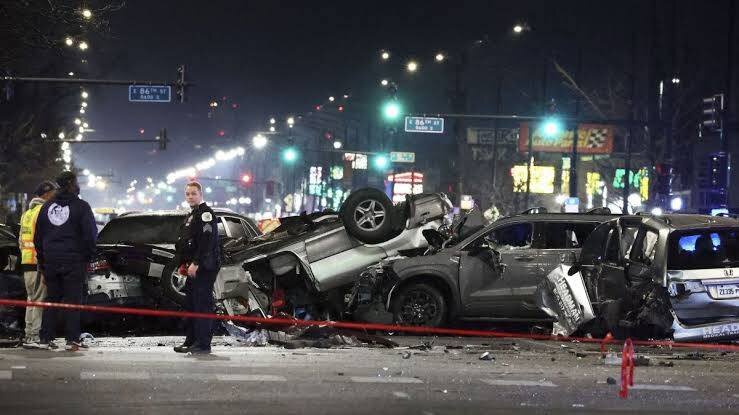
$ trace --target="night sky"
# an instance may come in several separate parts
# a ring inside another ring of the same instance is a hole
[[[574,1],[543,2],[475,1],[454,2],[446,1],[359,2],[339,1],[222,1],[129,0],[123,9],[110,15],[111,34],[94,40],[89,57],[89,74],[101,78],[174,80],[177,64],[186,63],[188,80],[197,84],[189,90],[187,104],[128,103],[126,87],[92,87],[88,118],[96,132],[85,135],[89,139],[153,138],[161,127],[168,127],[171,147],[164,153],[153,151],[153,144],[75,146],[76,163],[100,174],[111,168],[124,185],[131,179],[154,175],[160,178],[169,171],[213,155],[212,145],[234,146],[217,138],[215,125],[207,120],[208,102],[215,97],[225,97],[237,104],[238,133],[244,145],[253,131],[261,130],[270,116],[305,113],[331,95],[353,94],[370,103],[378,92],[377,81],[391,71],[379,65],[378,50],[388,48],[395,57],[416,57],[427,60],[420,76],[413,80],[400,78],[401,88],[417,111],[448,111],[449,71],[430,67],[436,50],[452,51],[482,38],[513,45],[509,39],[512,25],[523,20],[539,28],[538,37],[512,52],[514,45],[486,54],[473,74],[477,83],[471,83],[469,95],[471,111],[492,112],[492,74],[485,71],[504,61],[510,74],[528,79],[505,89],[503,113],[531,112],[532,106],[520,105],[520,97],[533,97],[540,83],[529,75],[540,64],[542,44],[554,51],[569,68],[574,68],[572,35],[584,46],[586,77],[614,69],[614,64],[627,65],[631,28],[636,24],[644,34],[646,2],[630,1],[614,3]],[[682,40],[692,29],[700,29],[706,38],[721,33],[703,22],[717,11],[691,2],[681,2],[679,35]],[[564,105],[572,106],[571,95],[551,73],[548,94],[558,97]],[[646,40],[639,38],[639,51],[646,50]]]

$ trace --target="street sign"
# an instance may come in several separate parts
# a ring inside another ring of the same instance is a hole
[[[580,202],[579,198],[575,197],[568,197],[565,201],[564,203],[565,213],[579,213],[579,206]]]
[[[390,161],[394,163],[415,163],[415,152],[390,152]]]
[[[129,85],[129,102],[171,102],[171,86],[153,86],[133,85]]]
[[[405,117],[405,132],[428,133],[433,133],[440,134],[444,132],[444,118],[424,117]]]

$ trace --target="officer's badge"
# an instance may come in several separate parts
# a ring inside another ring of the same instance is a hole
[[[204,212],[201,216],[201,220],[204,222],[208,222],[212,221],[213,218],[211,213],[209,212]]]

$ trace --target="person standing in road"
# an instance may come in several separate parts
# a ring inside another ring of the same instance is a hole
[[[56,303],[81,304],[84,283],[87,275],[87,267],[93,258],[96,249],[97,229],[93,213],[88,203],[79,198],[80,188],[75,174],[70,171],[64,171],[55,179],[60,188],[56,195],[43,205],[38,217],[34,239],[40,270],[43,274],[47,289],[46,301]],[[80,339],[80,311],[64,310],[65,325],[66,351],[76,351],[85,346]],[[43,344],[53,344],[58,308],[46,308],[43,313],[40,337]]]
[[[221,265],[217,222],[217,218],[211,208],[203,201],[202,186],[197,182],[188,182],[185,188],[185,198],[192,210],[183,223],[177,244],[177,252],[180,259],[180,272],[186,274],[188,278],[185,285],[186,300],[185,309],[190,312],[207,313],[213,313],[214,309],[213,287]],[[183,344],[175,347],[174,351],[180,353],[205,354],[211,353],[211,346],[213,326],[211,319],[186,319],[185,324],[186,337]]]
[[[35,197],[30,201],[28,210],[22,215],[19,240],[19,244],[21,251],[21,262],[28,302],[43,301],[46,295],[46,287],[41,273],[38,268],[37,255],[34,243],[34,235],[37,219],[43,204],[51,198],[59,187],[55,182],[47,180],[38,185],[34,193]],[[22,346],[27,349],[41,349],[48,348],[47,344],[42,344],[39,335],[42,319],[43,309],[39,307],[26,307],[25,318],[25,334]]]

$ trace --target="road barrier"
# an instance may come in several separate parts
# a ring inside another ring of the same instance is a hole
[[[572,337],[554,336],[546,334],[531,334],[499,331],[493,330],[477,330],[394,325],[356,322],[302,320],[283,318],[270,318],[202,313],[183,311],[160,310],[137,308],[82,305],[42,302],[32,302],[21,300],[0,299],[0,305],[15,307],[33,307],[54,308],[101,313],[109,313],[144,316],[160,317],[199,318],[226,321],[231,321],[249,325],[280,326],[325,327],[364,331],[372,330],[396,333],[394,332],[425,335],[525,339],[552,341],[573,341],[583,343],[599,344],[603,353],[607,344],[612,341],[612,337],[607,336],[603,339],[584,337]],[[706,343],[694,343],[676,342],[668,340],[634,340],[631,344],[639,346],[686,348],[708,350],[739,352],[739,345],[734,344]]]

